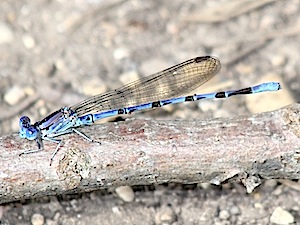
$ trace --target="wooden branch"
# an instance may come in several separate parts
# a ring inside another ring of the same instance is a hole
[[[0,138],[0,181],[1,185],[0,194],[0,203],[33,197],[66,193],[89,191],[96,189],[126,185],[146,185],[156,183],[174,182],[187,183],[209,182],[215,184],[220,184],[225,181],[242,181],[250,193],[260,182],[260,178],[269,179],[275,178],[294,179],[300,179],[300,103],[272,112],[268,112],[247,117],[212,119],[188,121],[156,121],[152,119],[142,120],[132,120],[124,122],[103,124],[85,127],[80,130],[95,140],[100,140],[102,144],[88,142],[76,134],[65,135],[61,137],[64,143],[54,160],[53,166],[49,167],[49,160],[56,145],[45,141],[45,150],[34,154],[18,156],[24,150],[37,148],[35,141],[21,140],[17,134]]]

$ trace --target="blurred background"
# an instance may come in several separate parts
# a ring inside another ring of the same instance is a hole
[[[156,119],[189,119],[237,116],[275,110],[300,100],[300,44],[299,40],[300,28],[300,2],[296,0],[178,0],[145,1],[115,0],[110,1],[94,0],[74,0],[8,1],[0,1],[0,134],[3,135],[18,131],[19,116],[28,115],[34,123],[63,106],[70,106],[86,98],[121,86],[135,80],[197,56],[212,55],[216,56],[222,61],[222,68],[217,76],[193,93],[201,93],[242,88],[267,81],[280,81],[284,89],[279,92],[237,97],[224,100],[209,100],[173,106],[131,115],[137,118],[145,117]],[[255,193],[248,195],[243,187],[238,185],[224,185],[220,187],[213,187],[207,184],[195,185],[170,184],[147,187],[128,187],[121,191],[110,190],[78,195],[53,197],[9,204],[0,206],[0,219],[5,224],[142,224],[171,224],[263,224],[276,223],[272,215],[278,212],[278,208],[288,215],[286,221],[291,218],[300,221],[299,210],[299,193],[289,186],[277,181],[266,181]],[[129,204],[121,197],[124,193],[132,197]]]

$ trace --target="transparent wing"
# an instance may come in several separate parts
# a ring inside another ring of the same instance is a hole
[[[107,110],[133,106],[141,104],[165,99],[185,94],[195,89],[209,80],[220,71],[221,65],[218,58],[210,56],[205,56],[203,57],[197,57],[174,66],[162,71],[140,79],[114,90],[91,97],[71,107],[70,108],[78,114],[76,115],[82,115],[90,113],[95,113]]]

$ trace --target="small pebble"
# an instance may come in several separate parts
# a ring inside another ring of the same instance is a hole
[[[214,225],[224,225],[224,222],[218,221],[215,220],[214,223]]]
[[[35,40],[29,35],[25,35],[27,34],[23,35],[22,39],[23,45],[26,47],[24,48],[31,49],[35,47]]]
[[[118,198],[120,198],[125,202],[132,202],[134,199],[134,193],[131,187],[129,186],[121,186],[115,189],[116,194],[120,197]]]
[[[279,67],[284,65],[286,62],[286,58],[284,56],[280,55],[275,55],[271,60],[273,66],[278,67],[279,65]]]
[[[230,209],[230,214],[235,215],[241,214],[240,213],[240,209],[236,206],[232,206]]]
[[[270,218],[270,222],[275,224],[286,225],[294,223],[294,217],[289,212],[285,210],[280,207],[277,207],[272,214]]]
[[[181,30],[180,29],[177,23],[173,22],[171,22],[167,24],[166,29],[169,34],[174,35],[179,34],[177,33]]]
[[[263,205],[261,203],[257,202],[258,203],[254,203],[253,207],[254,205],[254,208],[259,209],[263,209]],[[254,199],[257,200],[261,199],[261,197],[257,197],[257,194],[256,196],[255,194]]]
[[[170,207],[163,207],[156,213],[155,218],[155,223],[158,224],[170,224],[174,222],[176,217],[173,211]]]
[[[29,86],[25,87],[24,88],[24,92],[28,95],[32,95],[36,94],[36,91],[32,88]]]
[[[0,23],[0,44],[12,43],[11,42],[13,41],[14,37],[13,33],[9,26],[8,25],[4,23]]]
[[[210,183],[199,183],[197,186],[205,190],[207,190],[211,188],[212,187]]]
[[[82,211],[82,205],[80,205],[78,201],[75,199],[74,199],[70,201],[70,206],[71,204],[72,208],[75,212],[79,212]]]
[[[112,211],[113,213],[118,215],[119,216],[123,215],[122,214],[120,210],[117,206],[113,207],[112,206]]]
[[[46,223],[44,224],[49,225],[56,225],[59,223],[55,221],[56,220],[46,219]]]
[[[64,60],[60,58],[61,59],[57,59],[54,64],[57,70],[59,70],[64,71],[62,70],[66,71],[67,69],[67,68],[66,64]]]
[[[44,224],[44,220],[45,220],[43,215],[39,214],[33,214],[31,218],[31,221],[32,225],[42,225]]]
[[[20,102],[26,95],[24,91],[21,87],[17,86],[14,86],[8,90],[4,95],[4,101],[8,104],[13,106]]]
[[[221,210],[219,213],[219,218],[223,220],[228,220],[230,217],[230,213],[226,210]]]
[[[62,215],[58,212],[54,215],[53,219],[54,221],[58,221],[61,216]]]
[[[41,63],[40,63],[34,66],[33,70],[36,76],[39,77],[49,77],[47,76],[51,75],[51,71],[53,70],[53,66],[48,63],[43,62]]]
[[[277,180],[273,179],[269,179],[271,180],[266,180],[264,183],[265,186],[269,187],[274,188],[278,186]]]
[[[128,49],[126,48],[118,48],[114,50],[113,55],[114,59],[119,60],[126,58],[128,58],[130,54],[129,53]]]
[[[247,193],[252,193],[254,189],[260,185],[261,183],[261,179],[256,176],[250,176],[245,179],[243,181],[244,186],[246,187]]]

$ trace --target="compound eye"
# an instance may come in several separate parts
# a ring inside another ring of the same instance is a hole
[[[22,116],[24,117],[21,117],[19,123],[20,127],[23,127],[28,128],[30,125],[30,118],[26,116]]]

